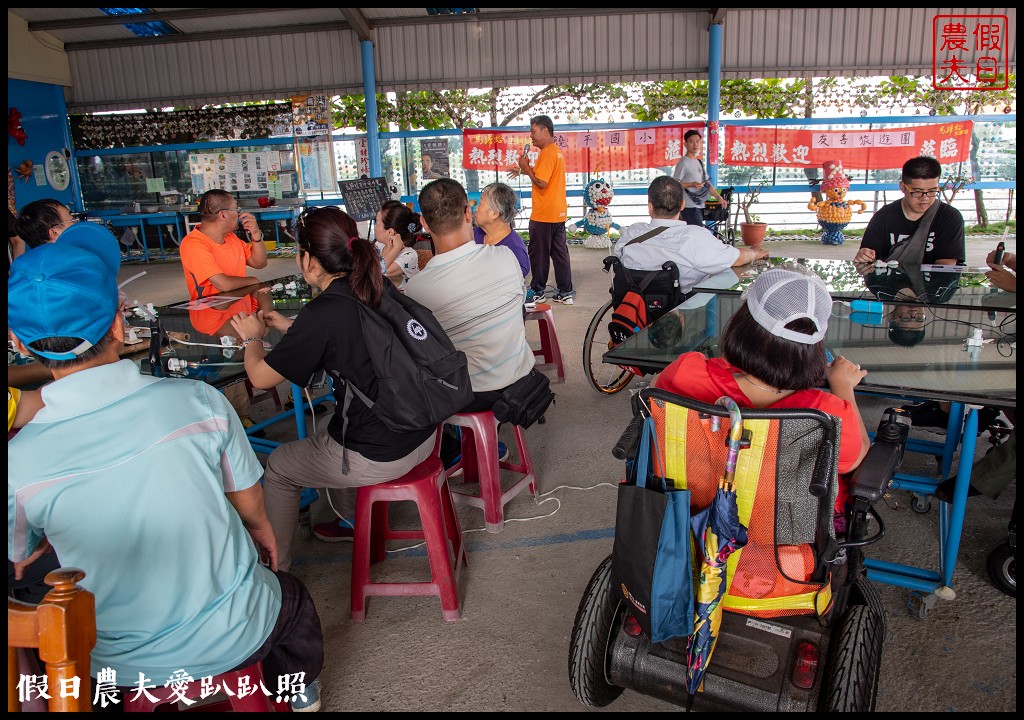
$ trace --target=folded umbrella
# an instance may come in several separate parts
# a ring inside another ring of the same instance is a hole
[[[715,401],[729,410],[731,423],[727,460],[724,474],[711,504],[691,519],[691,526],[697,547],[703,558],[696,586],[695,621],[694,632],[688,643],[687,660],[687,691],[692,695],[699,691],[719,634],[723,609],[720,603],[731,582],[727,572],[727,561],[730,555],[748,542],[746,529],[739,520],[736,493],[733,483],[743,429],[740,408],[731,398],[723,397]],[[713,429],[717,429],[717,418],[713,418]]]

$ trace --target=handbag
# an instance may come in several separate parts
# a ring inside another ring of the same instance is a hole
[[[665,478],[655,477],[649,469],[651,442],[655,435],[654,420],[647,416],[642,429],[639,449],[633,464],[634,482],[627,480],[619,485],[612,564],[616,592],[652,642],[658,643],[674,638],[692,636],[694,625],[694,600],[691,552],[690,491],[674,489]],[[653,450],[657,452],[656,438]]]
[[[502,394],[493,406],[492,411],[496,419],[500,422],[527,428],[543,416],[556,395],[550,389],[549,378],[534,367],[528,374],[503,390]]]
[[[702,172],[702,177],[706,183],[699,189],[695,191],[689,188],[684,189],[689,198],[701,208],[703,208],[710,194],[711,188],[707,174],[704,168],[703,162],[699,160]]]

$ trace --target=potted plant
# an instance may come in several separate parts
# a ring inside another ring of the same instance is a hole
[[[767,223],[761,222],[758,216],[751,214],[750,210],[752,206],[758,202],[759,195],[763,189],[771,184],[771,180],[767,178],[762,178],[755,181],[753,174],[747,180],[747,192],[743,194],[739,204],[744,216],[744,222],[739,223],[741,238],[745,245],[752,247],[760,246],[764,240],[767,229]]]

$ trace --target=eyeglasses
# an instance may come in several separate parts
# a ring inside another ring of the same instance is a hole
[[[315,214],[324,208],[324,206],[316,206],[305,209],[299,216],[298,223],[304,230],[307,219],[310,219]]]
[[[917,190],[908,190],[907,194],[913,198],[918,200],[927,197],[934,200],[939,194],[941,189],[933,189],[925,191]]]

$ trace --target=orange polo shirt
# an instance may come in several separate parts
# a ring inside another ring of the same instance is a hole
[[[180,243],[180,256],[190,299],[193,300],[220,292],[209,282],[210,277],[222,273],[229,276],[242,277],[246,275],[246,262],[252,255],[252,247],[232,233],[226,234],[223,244],[217,243],[201,232],[201,226],[197,226]]]
[[[566,174],[564,157],[559,147],[553,142],[541,150],[533,169],[537,178],[547,182],[547,187],[543,189],[533,186],[531,220],[537,222],[564,223],[567,219]]]

